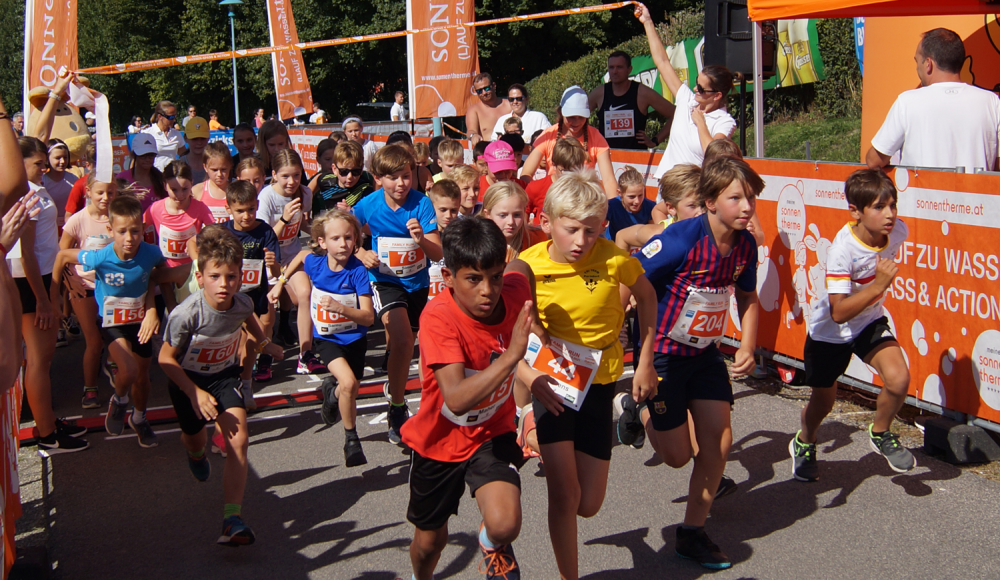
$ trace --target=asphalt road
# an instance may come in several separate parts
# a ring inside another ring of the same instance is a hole
[[[91,450],[44,459],[39,466],[46,474],[22,472],[22,481],[47,481],[43,500],[53,576],[64,579],[147,578],[334,579],[357,578],[377,580],[411,576],[407,549],[413,530],[406,520],[408,455],[386,441],[383,398],[364,400],[359,429],[370,464],[350,469],[343,467],[343,428],[323,426],[316,405],[256,413],[251,422],[250,472],[242,514],[257,534],[257,544],[236,550],[215,545],[222,519],[222,458],[213,455],[211,480],[200,484],[190,475],[175,423],[158,426],[160,447],[141,450],[133,437],[90,433]],[[1000,578],[996,518],[1000,511],[1000,485],[915,452],[921,465],[910,474],[896,475],[869,448],[863,432],[832,419],[820,436],[821,481],[809,484],[791,480],[787,445],[797,426],[799,404],[738,385],[733,420],[736,441],[726,473],[739,483],[739,491],[715,504],[706,530],[734,561],[732,570],[710,573],[715,578]],[[581,576],[604,579],[697,578],[710,572],[673,554],[675,528],[682,518],[690,466],[676,471],[660,464],[648,446],[642,450],[615,447],[607,499],[599,515],[579,523]],[[536,458],[521,469],[524,526],[515,548],[525,578],[558,578],[547,534],[545,475]],[[474,502],[466,496],[450,527],[450,541],[439,565],[437,578],[478,578],[479,552],[475,536],[480,519]],[[79,415],[81,340],[58,352],[52,369],[58,415]],[[291,360],[279,364],[276,379],[259,393],[317,388],[318,379],[294,375]],[[168,404],[163,376],[155,370],[152,406]],[[106,402],[111,390],[102,376],[101,398]]]

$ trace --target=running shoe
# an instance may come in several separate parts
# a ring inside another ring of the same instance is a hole
[[[405,403],[401,406],[397,406],[390,403],[389,411],[387,415],[388,429],[388,439],[390,443],[397,445],[401,444],[401,428],[410,416],[409,410]]]
[[[313,352],[307,350],[299,355],[296,373],[301,375],[318,373],[326,370],[326,368]]]
[[[231,547],[237,547],[254,544],[255,536],[253,532],[243,521],[239,515],[234,515],[225,518],[223,525],[223,532],[217,542],[220,545]]]
[[[68,334],[72,336],[79,336],[81,333],[81,329],[79,325],[78,320],[75,314],[71,314],[67,319],[67,326],[66,326]]]
[[[240,389],[244,404],[245,409],[249,411],[257,410],[257,405],[254,396],[252,386],[252,382],[241,384]]]
[[[328,376],[323,381],[321,385],[322,402],[321,411],[321,417],[326,425],[334,425],[340,420],[339,405],[339,401],[336,392],[336,381],[332,376]]]
[[[499,579],[508,580],[520,580],[520,574],[519,567],[511,545],[499,545],[491,549],[487,548],[480,542],[480,547],[483,557],[478,567],[478,571],[484,574],[487,580]],[[484,525],[480,524],[480,534]]]
[[[129,426],[136,432],[139,447],[147,448],[156,447],[158,444],[158,439],[148,420],[139,423],[133,422],[133,414],[129,414],[128,421]]]
[[[115,384],[115,379],[117,375],[118,369],[116,364],[109,358],[103,366],[103,372],[107,377],[112,388],[114,388]]]
[[[78,425],[74,422],[67,422],[66,420],[57,418],[55,421],[55,428],[56,432],[74,438],[83,436],[87,432],[87,428]]]
[[[816,444],[810,444],[802,443],[799,438],[801,431],[798,431],[789,444],[789,452],[793,460],[793,477],[799,481],[812,482],[818,480],[818,466],[816,456]]]
[[[524,459],[528,459],[534,457],[539,457],[539,453],[535,452],[528,444],[527,439],[528,434],[536,428],[533,407],[530,403],[521,409],[521,414],[518,423],[516,443],[521,447]]]
[[[57,332],[57,337],[55,345],[57,348],[62,347],[68,346],[68,342],[66,328],[60,327]]]
[[[92,409],[100,407],[98,392],[97,387],[85,387],[82,399],[82,408],[87,409]]]
[[[47,437],[38,439],[38,448],[45,451],[50,455],[77,452],[89,448],[89,444],[86,440],[73,437],[64,433],[60,433],[58,429]]]
[[[205,482],[209,479],[211,472],[211,466],[207,454],[203,454],[201,458],[195,459],[188,454],[188,461],[190,470],[196,479],[200,482]]]
[[[354,467],[367,464],[367,459],[363,451],[360,440],[356,433],[345,432],[345,443],[344,447],[345,463],[346,467]]]
[[[703,528],[688,530],[677,527],[675,552],[678,556],[695,561],[705,568],[719,570],[730,568],[732,564],[728,557],[723,553],[719,547],[710,540]]]
[[[880,435],[875,435],[872,429],[873,425],[869,425],[870,444],[873,450],[881,455],[885,458],[891,469],[899,473],[903,473],[912,470],[916,465],[916,461],[911,452],[904,447],[899,442],[898,435],[888,431]]]
[[[107,432],[112,435],[117,436],[123,434],[126,418],[127,404],[119,404],[114,396],[110,400],[108,411],[106,416],[105,425]]]
[[[735,492],[738,488],[738,484],[732,479],[723,474],[719,486],[713,499],[719,499]]]
[[[219,454],[225,459],[228,455],[226,449],[225,440],[222,432],[216,429],[211,439],[211,444],[210,448],[212,453]]]
[[[268,355],[261,354],[256,363],[254,371],[252,376],[254,381],[261,382],[265,382],[272,379],[272,358]]]
[[[641,421],[639,409],[630,393],[626,392],[617,394],[613,401],[614,410],[620,415],[615,425],[619,441],[622,445],[629,446],[635,449],[641,449],[645,442],[645,429]]]

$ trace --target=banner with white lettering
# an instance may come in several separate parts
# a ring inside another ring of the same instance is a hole
[[[409,98],[411,118],[447,117],[464,115],[470,102],[474,97],[472,85],[479,68],[475,28],[459,28],[407,35],[409,86]],[[455,0],[449,3],[438,0],[407,0],[407,29],[412,30],[466,23],[475,21],[475,5],[473,0]]]
[[[31,109],[28,100],[30,90],[37,87],[45,87],[51,89],[56,84],[59,68],[65,66],[69,70],[78,70],[77,17],[77,0],[26,0],[25,11],[23,102],[23,110],[27,116]],[[25,127],[29,126],[26,118]]]
[[[280,119],[285,120],[312,112],[313,100],[302,54],[299,50],[272,52],[272,63],[279,115]],[[268,0],[267,3],[271,46],[291,44],[295,44],[299,42],[290,0]]]

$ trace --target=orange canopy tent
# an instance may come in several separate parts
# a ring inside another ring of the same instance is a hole
[[[794,18],[826,18],[896,16],[960,15],[1000,13],[1000,3],[995,0],[746,0],[751,20],[757,21]]]

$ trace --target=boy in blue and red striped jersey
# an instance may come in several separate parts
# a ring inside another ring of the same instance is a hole
[[[705,534],[704,525],[722,476],[732,439],[730,416],[733,397],[729,373],[717,344],[725,332],[730,300],[729,290],[734,284],[743,338],[732,368],[735,376],[747,375],[754,367],[758,306],[756,287],[757,248],[753,236],[745,230],[755,210],[755,200],[765,184],[744,160],[720,158],[703,168],[699,184],[699,198],[705,213],[698,217],[679,222],[649,240],[638,257],[657,293],[658,307],[654,362],[659,381],[656,395],[639,406],[630,395],[619,396],[615,402],[620,411],[618,431],[623,444],[630,445],[629,438],[637,438],[644,432],[663,461],[672,468],[684,467],[694,454],[688,423],[689,410],[693,419],[698,448],[689,488],[689,497],[683,524],[677,530],[676,553],[711,569],[728,569],[732,562]]]

